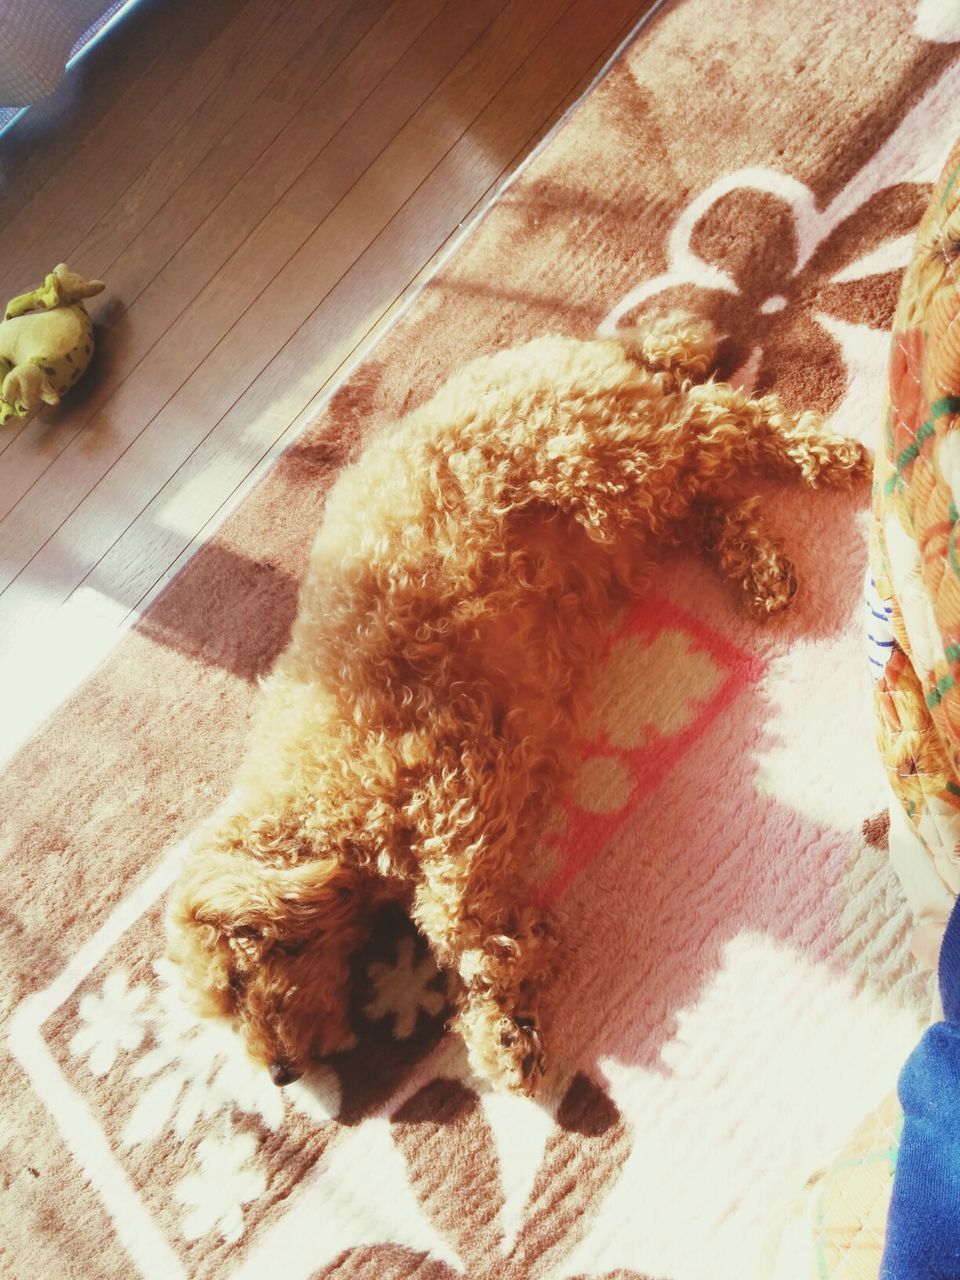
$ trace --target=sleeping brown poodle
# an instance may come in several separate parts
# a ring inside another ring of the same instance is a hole
[[[869,457],[858,443],[824,434],[816,415],[789,413],[773,396],[753,400],[725,383],[703,382],[716,342],[708,327],[676,315],[610,340],[582,341],[549,337],[475,361],[456,375],[426,404],[378,435],[334,484],[311,556],[290,643],[261,692],[249,751],[230,797],[194,841],[170,906],[169,945],[203,1011],[230,1019],[251,1053],[283,1085],[348,1041],[348,965],[384,898],[401,901],[443,967],[458,975],[457,1026],[474,1069],[497,1086],[531,1093],[545,1068],[537,1001],[558,970],[558,941],[529,884],[528,867],[548,810],[570,772],[584,708],[584,683],[617,606],[645,589],[656,549],[689,545],[712,556],[761,618],[788,605],[796,587],[791,568],[742,483],[760,473],[842,485],[868,471]]]

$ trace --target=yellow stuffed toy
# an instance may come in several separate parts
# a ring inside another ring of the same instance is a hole
[[[39,288],[14,298],[7,306],[0,327],[0,426],[13,417],[26,417],[43,403],[54,405],[78,380],[88,365],[93,351],[93,326],[82,300],[100,293],[105,287],[103,282],[86,280],[60,263]]]

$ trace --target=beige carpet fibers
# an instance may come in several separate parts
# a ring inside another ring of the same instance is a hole
[[[283,1093],[247,1065],[223,1030],[197,1026],[181,1006],[163,961],[159,918],[180,842],[227,791],[259,679],[285,641],[309,544],[336,469],[378,426],[424,398],[464,358],[550,331],[586,335],[627,323],[639,309],[684,303],[725,332],[722,372],[831,414],[837,425],[871,442],[878,429],[889,321],[913,229],[954,136],[960,84],[960,28],[949,5],[903,0],[787,5],[770,0],[672,0],[652,19],[579,109],[495,205],[391,333],[86,684],[8,764],[0,779],[2,885],[2,1274],[18,1277],[455,1277],[711,1280],[747,1276],[774,1206],[891,1086],[915,1035],[923,991],[905,956],[903,909],[881,854],[862,843],[860,823],[882,803],[860,629],[866,496],[788,491],[773,504],[803,584],[791,615],[759,629],[708,566],[679,556],[667,561],[654,598],[617,623],[596,686],[596,720],[576,788],[535,857],[544,891],[572,945],[571,967],[552,1009],[555,1087],[541,1105],[484,1093],[442,1031],[446,994],[419,941],[401,919],[385,916],[373,949],[355,958],[354,1047]]]

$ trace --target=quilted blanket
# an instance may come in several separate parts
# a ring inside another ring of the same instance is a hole
[[[877,444],[894,303],[921,213],[956,133],[960,24],[952,7],[924,0],[786,7],[771,0],[675,0],[658,10],[583,103],[499,197],[386,338],[51,719],[12,755],[0,775],[2,1099],[3,1271],[13,1276],[206,1277],[474,1277],[734,1280],[757,1270],[776,1206],[889,1090],[927,1012],[927,988],[907,952],[908,912],[884,852],[863,838],[862,822],[885,804],[862,626],[869,494],[769,490],[802,587],[789,614],[760,628],[707,564],[677,553],[665,558],[653,597],[613,622],[577,783],[534,857],[541,889],[570,945],[569,968],[549,1012],[556,1085],[540,1103],[490,1094],[470,1076],[456,1041],[444,1034],[447,993],[420,940],[400,914],[384,914],[372,945],[354,958],[353,1045],[283,1092],[249,1065],[224,1029],[192,1019],[163,958],[161,915],[183,840],[229,789],[258,682],[286,641],[307,552],[333,476],[371,431],[425,398],[465,358],[552,331],[586,336],[626,325],[639,310],[683,304],[723,331],[720,374],[825,413],[837,428]]]
[[[957,686],[956,636],[960,633],[960,566],[956,546],[957,495],[959,490],[957,418],[960,413],[960,354],[955,333],[958,311],[955,260],[960,247],[956,180],[960,172],[960,146],[954,146],[922,222],[895,319],[889,380],[890,394],[877,453],[871,571],[876,590],[875,630],[889,629],[889,640],[874,641],[887,649],[876,672],[876,696],[882,753],[894,794],[913,829],[918,858],[915,869],[908,848],[901,854],[907,888],[919,922],[945,922],[959,887],[960,788],[957,775],[960,692]]]

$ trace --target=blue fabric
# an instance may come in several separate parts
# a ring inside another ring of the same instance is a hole
[[[960,903],[952,912],[940,953],[939,978],[945,1020],[930,1027],[901,1072],[898,1095],[904,1112],[904,1125],[894,1179],[880,1280],[960,1280]]]

